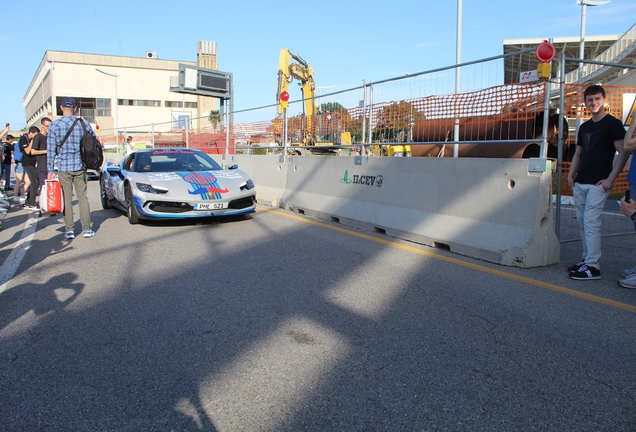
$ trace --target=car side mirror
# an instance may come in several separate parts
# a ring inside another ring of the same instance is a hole
[[[117,176],[121,179],[123,180],[124,179],[124,175],[122,174],[121,169],[119,166],[115,165],[113,166],[108,166],[107,165],[106,170],[110,175],[114,175]]]
[[[230,166],[229,165],[228,170],[233,170],[238,169],[238,165],[236,164]]]

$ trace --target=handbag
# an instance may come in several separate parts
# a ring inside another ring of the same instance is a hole
[[[46,180],[43,186],[42,185],[39,201],[41,211],[51,213],[61,213],[63,210],[63,203],[61,187],[59,180]]]

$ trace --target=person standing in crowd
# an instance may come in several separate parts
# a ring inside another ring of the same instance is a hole
[[[74,239],[74,220],[72,202],[73,190],[75,190],[79,206],[80,218],[84,238],[89,238],[95,236],[92,226],[89,204],[87,194],[87,173],[81,159],[80,150],[80,141],[84,133],[83,128],[78,124],[73,125],[77,118],[74,114],[77,108],[76,101],[70,97],[65,97],[60,106],[63,116],[59,119],[51,123],[47,137],[47,163],[48,179],[52,180],[58,177],[62,189],[64,202],[64,222],[66,226],[66,231],[64,235],[66,239]],[[85,121],[87,132],[95,136],[89,123]],[[71,128],[73,128],[66,141],[62,146],[64,137]]]
[[[125,140],[124,145],[125,145],[126,153],[127,156],[131,154],[134,150],[134,145],[132,142],[132,136],[128,136]]]
[[[29,185],[26,200],[24,207],[31,211],[35,211],[40,210],[36,204],[37,190],[38,184],[35,163],[36,165],[36,158],[31,153],[34,138],[41,131],[35,126],[31,126],[27,135],[28,139],[20,139],[20,149],[22,153],[22,163],[25,172],[29,180]]]
[[[28,190],[30,183],[28,178],[25,174],[25,171],[22,162],[23,154],[21,150],[21,143],[25,140],[28,144],[28,134],[23,134],[18,141],[14,148],[15,176],[14,195],[13,199],[14,203],[25,202],[25,197],[21,196]]]
[[[9,130],[9,123],[7,123],[5,127],[0,133],[0,139],[4,137],[4,136],[8,134]]]
[[[0,144],[0,157],[3,157],[5,149],[8,144],[3,137],[8,134],[9,128],[8,122],[2,132],[0,132],[0,138],[2,141]],[[4,191],[7,188],[5,187],[0,190],[0,198],[6,199],[7,197]],[[2,174],[4,174],[4,170],[5,168],[3,162],[5,161],[0,161],[2,169],[0,172],[0,181],[2,178]],[[7,181],[9,181],[10,176],[11,175],[7,176]],[[4,183],[7,184],[9,183]]]
[[[615,180],[626,164],[629,153],[625,151],[624,144],[625,130],[621,121],[606,112],[606,92],[600,85],[591,85],[584,90],[585,105],[592,117],[579,127],[576,149],[568,176],[568,183],[573,190],[575,211],[580,226],[583,249],[582,261],[568,268],[569,276],[575,280],[595,280],[601,278],[600,264],[601,250],[601,219],[605,204]]]
[[[631,268],[633,269],[628,269],[621,272],[621,277],[618,281],[619,285],[625,288],[636,289],[636,268]],[[636,231],[636,199],[630,199],[629,203],[624,196],[620,203],[620,212],[625,215],[631,218],[634,224],[635,229]]]
[[[36,162],[37,188],[40,191],[48,175],[47,166],[47,140],[48,130],[51,123],[51,119],[47,117],[41,118],[40,132],[34,137],[33,144],[31,151],[31,155],[36,157]]]
[[[636,163],[632,153],[632,159],[627,178],[629,184],[630,198],[629,203],[623,198],[621,202],[621,212],[627,216],[631,217],[635,224],[636,230]],[[636,151],[636,109],[632,114],[631,123],[625,136],[624,147],[627,152],[632,152]],[[617,281],[622,287],[636,289],[636,267],[625,270],[621,272],[621,278]]]
[[[4,186],[4,191],[9,191],[10,189],[11,168],[12,160],[12,156],[14,148],[14,137],[10,134],[5,136],[7,141],[3,145],[2,163],[2,167],[0,175],[0,179],[4,177],[5,181]]]

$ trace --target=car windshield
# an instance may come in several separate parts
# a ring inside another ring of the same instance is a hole
[[[151,151],[137,153],[133,161],[133,171],[138,172],[167,172],[190,171],[199,171],[220,170],[223,168],[206,154],[198,150],[178,149],[158,149]]]

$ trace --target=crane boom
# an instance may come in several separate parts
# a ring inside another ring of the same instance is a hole
[[[284,91],[288,91],[289,85],[295,77],[300,82],[304,103],[304,111],[307,121],[307,141],[306,144],[313,145],[312,132],[312,118],[316,112],[315,99],[315,82],[313,77],[314,71],[310,65],[297,54],[293,54],[286,47],[280,51],[276,100],[278,104],[278,114],[282,115],[283,109],[280,99],[280,94]],[[293,59],[297,63],[292,62]]]

